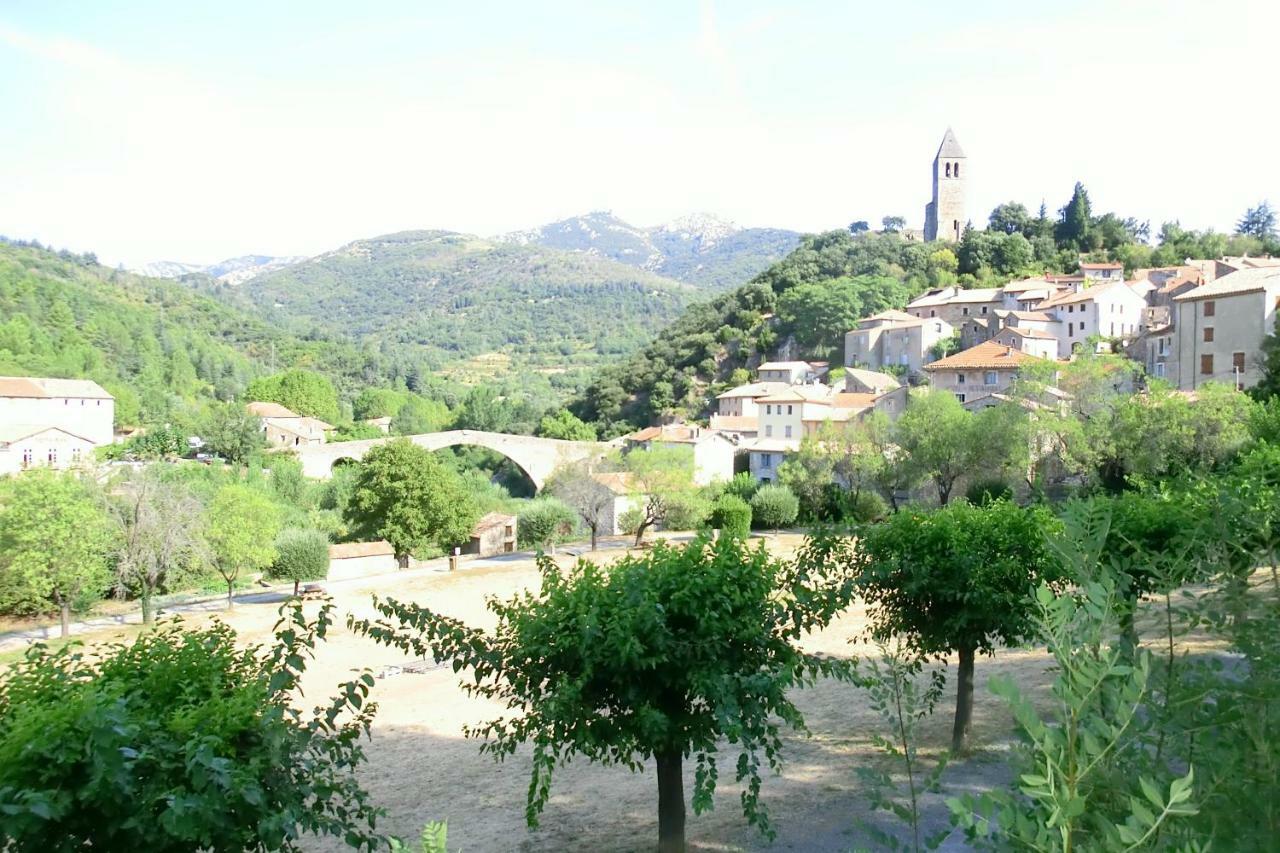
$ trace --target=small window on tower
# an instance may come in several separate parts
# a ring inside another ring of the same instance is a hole
[[[952,170],[951,167],[951,163],[947,163],[945,166],[945,177],[950,178]]]
[[[955,163],[954,166],[953,176],[959,179],[960,175],[960,163]]]

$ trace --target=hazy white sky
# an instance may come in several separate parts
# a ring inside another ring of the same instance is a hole
[[[0,233],[98,253],[105,261],[135,264],[160,259],[207,263],[243,253],[314,254],[358,238],[402,229],[437,228],[493,234],[601,208],[642,226],[701,210],[742,223],[819,230],[898,213],[918,227],[928,195],[929,164],[949,124],[969,155],[970,215],[978,223],[1001,200],[1061,207],[1077,179],[1085,182],[1097,208],[1159,222],[1177,217],[1187,227],[1229,229],[1244,208],[1266,198],[1280,204],[1280,116],[1275,101],[1280,2],[1055,2],[1051,3],[650,2],[612,10],[597,2],[350,3],[345,2],[97,3],[6,0],[0,12]]]

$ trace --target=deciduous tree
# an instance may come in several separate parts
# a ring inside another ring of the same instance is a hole
[[[612,515],[615,499],[613,491],[595,478],[590,463],[576,462],[562,467],[556,471],[546,484],[546,491],[558,498],[574,510],[590,533],[591,549],[596,550],[599,533]]]
[[[300,528],[288,528],[281,531],[276,540],[276,555],[267,572],[267,576],[273,579],[292,581],[294,585],[294,596],[298,595],[301,582],[326,578],[329,567],[329,538],[319,530]]]
[[[974,662],[977,653],[994,654],[996,643],[1015,644],[1033,632],[1027,598],[1039,582],[1057,580],[1060,566],[1051,556],[1044,537],[1058,526],[1052,515],[1042,508],[1023,509],[1004,501],[977,508],[962,501],[935,510],[903,509],[879,524],[862,527],[855,556],[861,567],[859,589],[868,606],[872,636],[883,641],[898,636],[922,656],[958,654],[957,700],[951,750],[957,754],[967,750],[972,719]]]
[[[346,508],[346,517],[356,535],[369,539],[384,539],[391,544],[401,567],[407,567],[410,554],[433,543],[444,550],[466,541],[479,515],[474,499],[464,487],[458,474],[428,451],[403,438],[374,447],[367,453],[359,467],[351,497]]]
[[[111,586],[107,557],[115,547],[118,531],[111,522],[104,500],[86,483],[72,475],[37,469],[19,477],[0,479],[0,606],[5,612],[21,614],[60,613],[62,637],[68,637],[71,610],[97,599]]]
[[[481,631],[414,603],[375,601],[380,619],[354,621],[352,627],[377,641],[474,671],[476,677],[462,682],[468,692],[505,704],[514,714],[476,727],[468,733],[486,739],[481,748],[502,760],[524,743],[533,744],[532,773],[525,816],[533,826],[548,799],[554,769],[576,756],[637,771],[653,760],[658,782],[659,849],[665,853],[684,850],[685,822],[683,763],[689,757],[696,766],[692,804],[695,815],[712,806],[718,754],[726,740],[741,749],[736,772],[746,819],[771,835],[766,811],[759,800],[761,763],[779,767],[779,725],[804,726],[790,691],[820,675],[845,676],[849,668],[834,658],[806,654],[796,642],[804,633],[827,624],[850,601],[852,578],[847,560],[830,558],[826,545],[810,545],[795,562],[778,560],[732,536],[711,544],[702,538],[682,548],[659,542],[650,553],[626,557],[606,569],[584,559],[568,570],[543,557],[541,588],[506,601],[490,600],[498,627]]]
[[[245,485],[231,484],[222,487],[216,494],[209,510],[208,540],[212,551],[214,566],[227,585],[227,608],[233,607],[233,592],[235,583],[243,573],[264,570],[270,566],[276,555],[275,540],[280,528],[279,510],[265,495]]]

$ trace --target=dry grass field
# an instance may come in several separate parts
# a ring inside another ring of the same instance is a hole
[[[502,707],[466,696],[450,667],[378,679],[374,692],[378,713],[362,777],[377,802],[389,811],[384,830],[414,838],[425,821],[443,819],[449,822],[450,847],[468,851],[650,851],[656,839],[656,783],[652,774],[576,762],[558,771],[539,829],[526,828],[524,810],[529,768],[527,750],[499,764],[478,752],[478,742],[463,737],[463,727],[503,714]],[[779,833],[773,845],[744,823],[732,777],[735,753],[725,752],[713,811],[689,818],[688,833],[693,850],[847,851],[859,844],[858,820],[868,815],[856,767],[881,760],[869,740],[879,724],[857,688],[831,681],[800,691],[795,699],[806,717],[811,733],[787,735],[782,775],[766,777],[763,797]],[[506,596],[538,581],[534,562],[525,555],[475,562],[457,573],[421,570],[332,585],[330,590],[340,614],[372,615],[371,594],[414,600],[479,627],[494,623],[484,604],[487,595]],[[987,679],[998,672],[1009,674],[1043,700],[1046,662],[1043,652],[1012,649],[978,662],[974,741],[978,746],[974,755],[949,767],[943,780],[949,794],[982,789],[1008,780],[1006,757],[1013,738],[1011,717],[986,689]],[[311,666],[305,684],[307,700],[318,704],[341,681],[366,667],[376,672],[408,662],[404,655],[353,635],[343,625],[334,630]],[[218,617],[233,626],[247,643],[268,641],[279,604],[240,605],[233,612],[187,614],[184,619],[196,625]],[[808,648],[835,655],[865,654],[871,650],[858,642],[867,622],[857,606],[824,631],[807,639]],[[934,756],[949,743],[953,695],[948,695],[924,728],[924,748]],[[926,801],[931,827],[946,827],[948,815],[939,797]],[[770,549],[789,554],[801,541],[798,535],[767,537]],[[131,628],[84,636],[85,641],[117,640],[138,630]],[[314,850],[339,850],[341,846],[321,841]],[[692,772],[686,768],[686,796],[692,786]],[[600,559],[614,559],[621,550],[601,553]],[[944,849],[963,849],[954,839]]]

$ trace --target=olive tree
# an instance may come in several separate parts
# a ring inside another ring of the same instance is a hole
[[[595,478],[590,464],[582,461],[563,466],[556,470],[546,485],[546,490],[572,508],[578,515],[590,534],[591,550],[596,550],[599,533],[612,516],[615,496],[611,489]]]
[[[901,636],[911,649],[924,656],[958,655],[957,697],[951,749],[957,754],[967,750],[972,717],[974,664],[977,652],[993,655],[997,643],[1014,644],[1030,636],[1028,596],[1039,583],[1057,580],[1061,572],[1045,538],[1058,522],[1043,508],[1021,508],[1003,500],[980,508],[961,501],[935,510],[903,509],[880,524],[865,526],[861,531],[855,560],[860,564],[859,587],[868,608],[872,636],[879,641]]]
[[[533,753],[526,817],[533,827],[548,799],[553,771],[575,755],[638,772],[653,760],[658,786],[659,847],[663,851],[683,851],[685,826],[683,762],[689,756],[696,765],[692,803],[695,814],[711,808],[719,752],[727,741],[741,749],[736,765],[745,818],[771,836],[766,810],[759,801],[761,762],[778,768],[781,725],[804,726],[790,690],[823,675],[850,676],[846,663],[804,652],[797,642],[806,632],[823,626],[850,601],[853,589],[852,563],[834,558],[825,543],[810,543],[796,559],[783,561],[730,535],[713,544],[702,537],[683,547],[658,542],[652,551],[604,567],[583,559],[567,571],[545,556],[540,561],[541,587],[506,601],[489,600],[498,625],[491,631],[478,630],[415,603],[375,599],[378,620],[349,620],[352,628],[382,643],[474,671],[462,686],[469,692],[504,704],[515,713],[470,729],[469,735],[486,738],[481,749],[500,759],[513,754],[521,743],[532,743]]]

